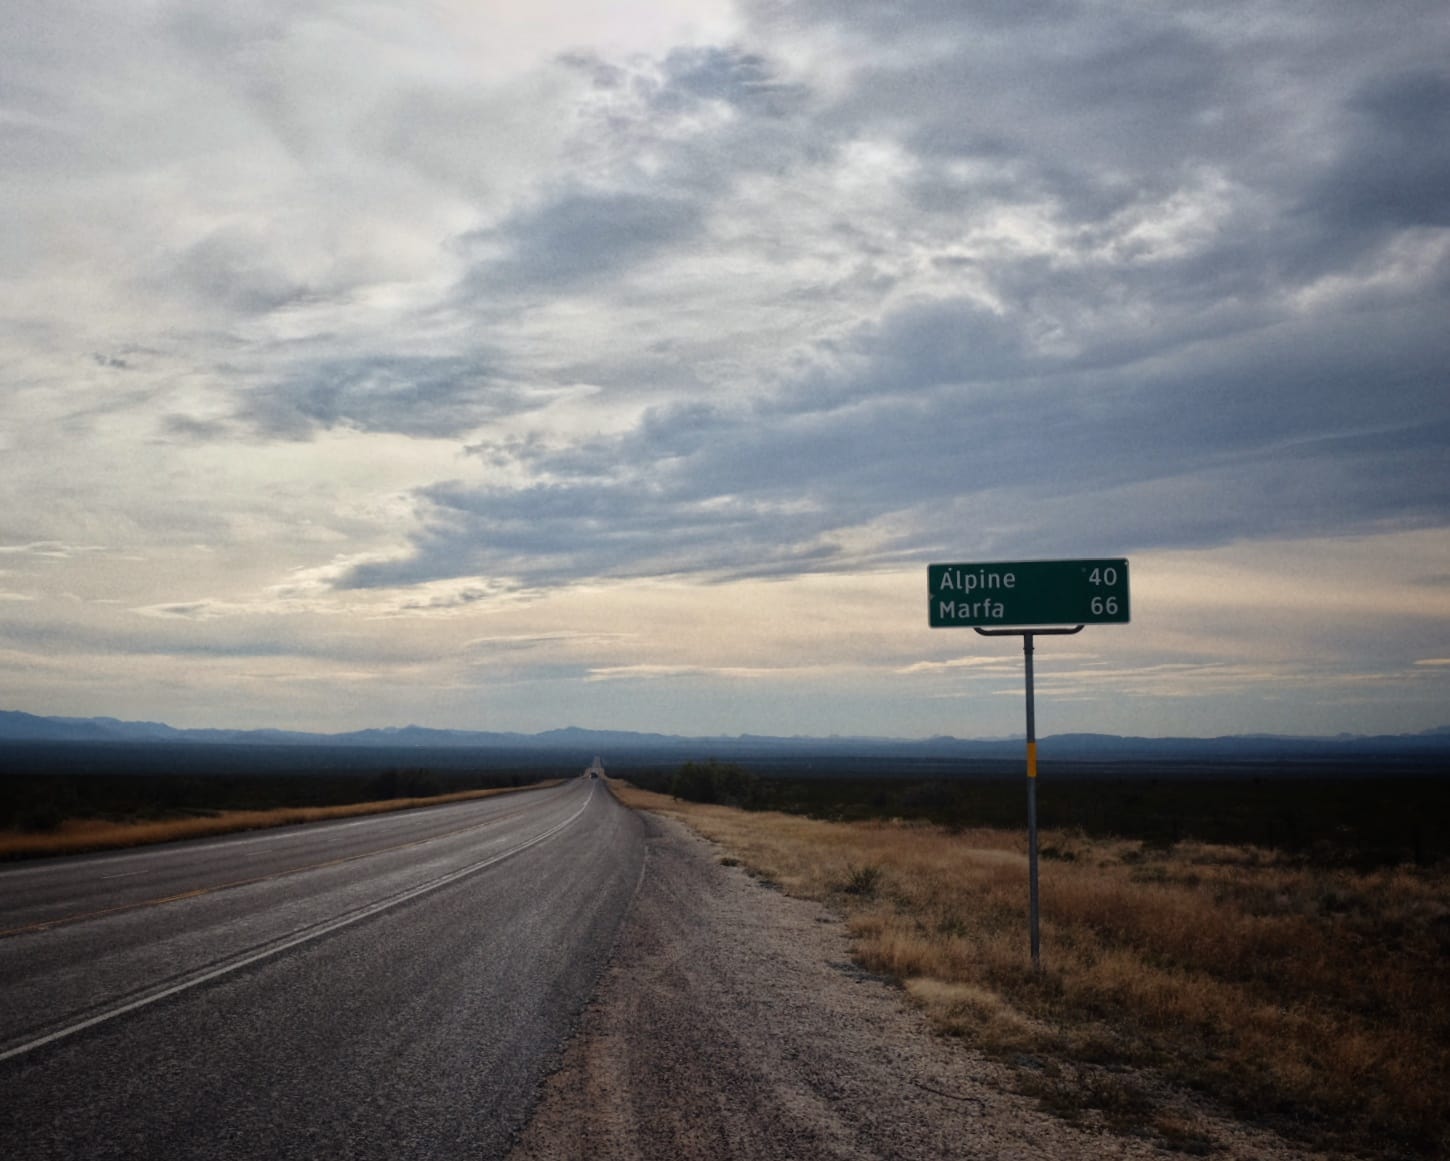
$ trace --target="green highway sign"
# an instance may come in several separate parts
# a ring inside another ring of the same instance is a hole
[[[933,627],[1010,627],[1126,623],[1130,620],[1128,566],[1126,558],[1082,560],[935,564],[928,565],[929,626]]]

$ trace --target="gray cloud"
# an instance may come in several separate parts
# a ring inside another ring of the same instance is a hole
[[[700,229],[701,207],[675,196],[648,193],[569,190],[507,220],[497,229],[465,241],[499,247],[503,255],[479,264],[469,279],[473,293],[480,296],[546,291],[565,292],[578,288],[600,287],[629,272],[670,247],[686,241]]]
[[[463,434],[487,420],[528,410],[537,404],[512,385],[499,382],[486,364],[476,357],[395,355],[339,360],[302,368],[283,381],[250,391],[239,410],[237,417],[268,438],[305,439],[322,430],[345,426],[364,431],[438,437]]]
[[[780,117],[800,110],[808,95],[804,87],[780,80],[773,62],[763,55],[714,46],[675,50],[664,60],[662,68],[664,78],[650,103],[655,109],[673,112],[687,111],[699,101],[720,101],[753,116]]]
[[[698,495],[687,480],[632,479],[599,482],[578,481],[513,490],[437,486],[420,493],[427,525],[407,559],[358,565],[338,581],[341,588],[388,587],[444,577],[478,575],[541,587],[564,586],[581,577],[620,578],[675,574],[721,577],[799,573],[841,554],[819,531],[820,516],[777,509],[750,499]]]
[[[696,247],[710,247],[710,217],[743,176],[762,171],[779,175],[811,152],[808,89],[783,79],[768,57],[731,47],[677,49],[658,62],[635,62],[628,68],[585,54],[568,55],[558,64],[588,86],[565,147],[576,173],[538,189],[498,221],[459,240],[471,266],[461,288],[464,302],[488,304],[517,295],[590,294],[647,274],[655,263],[688,261]]]
[[[1003,534],[1035,541],[1085,528],[1123,548],[1443,519],[1443,491],[1425,479],[1444,423],[1444,265],[1379,279],[1404,231],[1441,224],[1450,86],[1436,60],[1433,12],[1412,3],[1396,9],[1426,35],[1362,24],[1349,9],[1319,21],[1245,5],[1228,21],[1191,5],[1169,11],[1063,2],[1028,5],[757,4],[743,45],[683,48],[650,62],[576,53],[553,66],[577,105],[552,167],[514,189],[501,212],[478,156],[442,162],[468,120],[506,116],[502,97],[413,86],[380,101],[382,130],[358,140],[484,202],[478,226],[452,240],[464,270],[438,310],[477,327],[472,354],[297,357],[241,395],[233,418],[261,438],[304,439],[330,427],[444,437],[480,432],[478,453],[518,484],[434,484],[415,493],[421,525],[402,559],[356,567],[342,583],[367,587],[476,573],[536,584],[597,575],[851,567],[859,552],[908,552],[931,536],[933,513],[977,506]],[[195,293],[241,315],[273,314],[320,292],[265,240],[232,226],[191,243],[179,266]],[[661,401],[625,430],[560,437],[491,422],[526,416],[564,374]],[[851,66],[830,86],[774,56],[775,36],[807,38],[827,24]],[[180,41],[232,68],[269,25],[187,25]],[[251,85],[247,105],[300,157],[312,146],[292,105]],[[539,320],[562,298],[589,298],[598,314],[578,333]],[[1345,282],[1338,301],[1308,311],[1301,305],[1331,274]],[[172,415],[171,434],[202,439],[225,429]],[[847,547],[869,525],[878,549]]]
[[[1019,551],[1122,551],[1215,544],[1250,537],[1334,535],[1450,523],[1450,486],[1442,469],[1450,417],[1442,370],[1450,348],[1433,310],[1365,317],[1363,333],[1287,324],[1214,346],[1112,367],[1028,360],[989,327],[978,337],[979,313],[954,303],[911,305],[852,338],[837,383],[816,368],[785,408],[772,403],[746,408],[687,403],[652,410],[632,431],[558,447],[518,446],[516,461],[541,482],[515,490],[439,486],[418,494],[427,527],[407,559],[358,568],[345,583],[367,587],[476,573],[539,585],[567,583],[572,577],[687,572],[712,576],[861,567],[860,551],[847,548],[850,530],[885,521],[869,554],[920,554],[962,512],[974,511]]]
[[[287,270],[282,254],[273,247],[270,239],[256,230],[217,230],[186,249],[176,262],[165,269],[164,278],[169,284],[178,279],[199,300],[247,315],[264,315],[307,300],[314,292]]]
[[[1341,155],[1311,190],[1304,209],[1324,214],[1340,225],[1395,228],[1418,227],[1444,227],[1450,224],[1450,74],[1442,64],[1437,68],[1418,68],[1396,75],[1376,77],[1355,92],[1347,103],[1349,127],[1341,146]]]

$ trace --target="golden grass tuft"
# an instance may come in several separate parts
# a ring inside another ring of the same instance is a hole
[[[863,966],[896,977],[939,1029],[1005,1058],[1028,1057],[1150,1067],[1170,1080],[1214,1092],[1240,1109],[1312,1138],[1385,1156],[1450,1156],[1450,1007],[1443,967],[1450,959],[1450,869],[1401,867],[1369,873],[1304,868],[1261,849],[1182,843],[1165,850],[1065,833],[1043,833],[1041,875],[1043,972],[1032,971],[1028,955],[1026,838],[1020,833],[986,830],[953,833],[930,825],[896,822],[839,823],[682,802],[614,783],[623,802],[680,818],[757,874],[796,894],[825,902],[843,912]],[[870,867],[871,891],[850,889]]]
[[[403,798],[325,807],[295,807],[249,811],[223,811],[204,816],[135,822],[121,822],[82,818],[65,819],[55,831],[34,834],[0,830],[0,859],[29,858],[127,848],[295,824],[362,816],[487,797],[559,784],[556,780],[517,788],[511,787],[459,792],[429,797]]]

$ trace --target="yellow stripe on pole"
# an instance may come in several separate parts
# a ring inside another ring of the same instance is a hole
[[[1036,741],[1029,741],[1027,744],[1027,776],[1030,778],[1037,778],[1037,745]]]

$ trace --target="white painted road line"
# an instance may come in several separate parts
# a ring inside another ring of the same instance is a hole
[[[0,1052],[0,1062],[12,1059],[186,991],[401,905],[503,861],[556,835],[574,823],[592,802],[596,788],[592,785],[589,795],[573,815],[545,831],[507,850],[357,909],[246,952],[156,991],[142,995],[47,1034]]]

